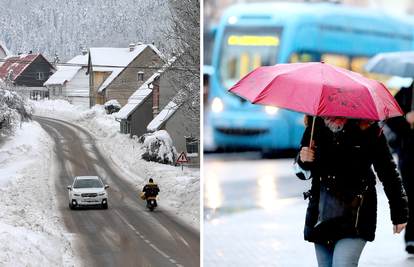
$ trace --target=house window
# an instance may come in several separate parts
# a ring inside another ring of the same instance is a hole
[[[44,80],[44,73],[42,72],[37,72],[37,80]]]
[[[144,81],[144,73],[142,72],[138,72],[138,82],[140,82]]]
[[[59,88],[59,95],[62,95],[62,85],[60,85]]]
[[[53,87],[53,94],[51,95],[55,95],[55,87]]]
[[[198,139],[196,138],[186,138],[186,143],[187,153],[190,154],[198,154]]]

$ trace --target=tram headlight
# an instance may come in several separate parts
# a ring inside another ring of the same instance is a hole
[[[215,99],[214,97],[211,107],[213,112],[218,113],[222,111],[223,109],[223,104],[220,98],[216,97]]]
[[[233,16],[231,16],[228,20],[229,24],[235,24],[237,21],[237,17]]]
[[[269,106],[265,106],[265,110],[268,114],[272,115],[276,113],[277,113],[278,109],[277,107]]]

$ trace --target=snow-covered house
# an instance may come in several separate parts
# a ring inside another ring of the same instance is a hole
[[[5,44],[1,41],[0,42],[0,59],[3,59],[9,56],[12,56],[12,53],[6,48]]]
[[[194,166],[200,166],[199,147],[199,141],[195,138],[187,137],[183,137],[182,134],[186,132],[183,126],[183,121],[181,116],[183,111],[180,105],[176,103],[174,97],[147,126],[148,132],[156,132],[154,131],[164,130],[168,132],[173,142],[174,147],[179,151],[184,151],[189,161],[189,165]]]
[[[153,91],[153,84],[154,80],[159,78],[159,74],[158,72],[154,74],[147,80],[144,83],[136,92],[129,97],[128,102],[118,113],[114,114],[115,117],[120,120],[120,132],[126,134],[130,134],[131,138],[133,135],[140,136],[147,132],[146,127],[151,121],[153,118],[153,97],[152,99]]]
[[[164,65],[161,54],[155,46],[151,44],[131,44],[129,48],[90,48],[89,52],[88,71],[89,76],[90,102],[91,107],[97,104],[103,104],[110,100],[116,100],[120,103],[122,107],[127,103],[130,96],[143,85],[145,81]]]
[[[81,105],[89,108],[90,103],[89,98],[89,77],[86,75],[88,63],[88,54],[86,50],[82,54],[68,61],[64,66],[58,66],[58,70],[43,84],[49,90],[49,94],[50,98],[54,98],[63,97],[67,99],[71,104],[76,105]]]
[[[190,165],[195,166],[199,166],[200,162],[198,142],[194,142],[194,138],[186,138],[182,136],[185,131],[183,121],[180,117],[180,113],[185,112],[181,110],[181,106],[175,103],[178,96],[170,84],[170,81],[164,73],[174,62],[176,58],[173,58],[158,71],[151,76],[128,100],[128,103],[117,113],[113,115],[120,121],[120,132],[125,134],[140,136],[145,133],[161,130],[166,130],[170,136],[176,149],[179,153],[183,151],[186,153]]]
[[[0,78],[8,83],[12,83],[14,85],[23,87],[27,92],[31,99],[44,98],[48,97],[47,89],[42,85],[56,70],[52,64],[41,54],[30,54],[22,54],[15,56],[14,55],[8,56],[0,63]]]

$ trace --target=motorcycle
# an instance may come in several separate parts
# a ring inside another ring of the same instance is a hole
[[[152,212],[155,208],[156,207],[157,207],[156,197],[154,196],[149,196],[147,199],[147,206],[145,207],[150,208],[148,209]]]

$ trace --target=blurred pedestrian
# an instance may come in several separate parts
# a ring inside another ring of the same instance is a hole
[[[414,118],[413,83],[410,87],[401,89],[395,96],[396,101],[400,106],[406,117],[397,117],[388,120],[387,124],[392,131],[396,134],[396,139],[394,142],[395,146],[393,146],[398,155],[398,165],[409,202],[409,217],[414,219],[414,171],[413,167],[414,161]],[[406,247],[406,251],[411,254],[414,254],[414,222],[409,222],[406,228],[405,235]]]
[[[311,190],[304,195],[309,198],[304,231],[305,239],[314,243],[318,266],[358,266],[360,256],[367,241],[373,241],[375,237],[377,209],[376,177],[371,167],[373,165],[379,179],[383,184],[390,206],[394,233],[399,233],[405,228],[408,218],[408,209],[407,198],[398,172],[385,137],[377,123],[371,121],[340,118],[316,118],[313,134],[312,146],[310,142],[313,121],[305,114],[305,122],[306,128],[302,138],[300,151],[295,160],[295,166],[299,179],[312,179]]]

